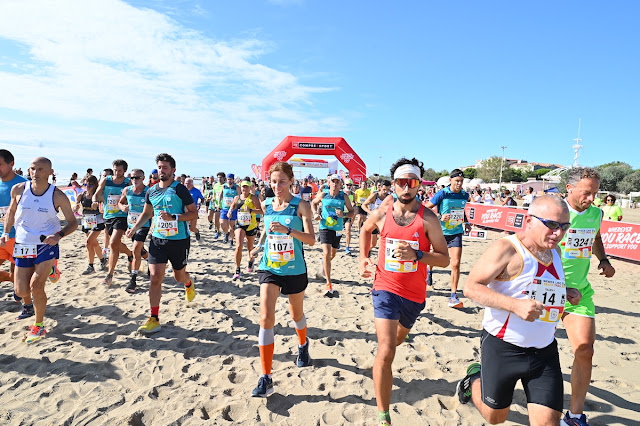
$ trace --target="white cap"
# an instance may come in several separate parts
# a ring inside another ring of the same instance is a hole
[[[340,180],[341,182],[341,179],[339,175],[337,174],[333,174],[331,175],[329,180]]]

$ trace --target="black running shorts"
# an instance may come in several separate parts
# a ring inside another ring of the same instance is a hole
[[[105,226],[108,236],[112,234],[114,230],[121,230],[126,231],[128,228],[127,217],[117,217],[115,218],[105,219]]]
[[[260,284],[274,284],[281,287],[281,294],[285,295],[292,294],[297,294],[303,292],[307,288],[308,282],[307,273],[296,275],[278,275],[271,272],[270,271],[258,270],[257,273]]]
[[[563,382],[556,339],[546,347],[541,349],[533,348],[522,348],[503,341],[483,330],[481,339],[481,357],[482,401],[492,409],[503,409],[511,406],[515,386],[518,380],[521,380],[527,399],[528,403],[538,404],[562,412],[563,406]]]
[[[149,246],[149,251],[148,264],[166,264],[169,260],[174,271],[182,270],[187,264],[190,247],[190,238],[175,240],[163,239],[152,236]]]
[[[338,235],[338,231],[327,229],[320,229],[319,232],[320,244],[330,244],[334,249],[338,249],[340,245],[341,235]]]

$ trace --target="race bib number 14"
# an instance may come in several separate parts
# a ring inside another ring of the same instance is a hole
[[[560,319],[564,310],[566,298],[566,287],[563,281],[535,278],[532,284],[532,289],[530,295],[531,298],[540,302],[544,305],[544,310],[537,321],[548,322],[558,322]]]

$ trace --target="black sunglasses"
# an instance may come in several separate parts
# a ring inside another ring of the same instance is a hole
[[[139,179],[143,179],[143,176],[132,176],[129,178],[135,180]]]
[[[546,219],[544,219],[534,215],[529,215],[531,216],[538,219],[539,220],[548,228],[552,230],[556,230],[560,228],[563,232],[568,230],[571,224],[570,222],[563,223]]]

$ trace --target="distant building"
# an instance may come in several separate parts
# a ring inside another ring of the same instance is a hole
[[[505,158],[504,162],[505,168],[518,169],[525,172],[530,172],[541,169],[547,169],[552,170],[563,167],[562,165],[547,163],[529,162],[523,159],[511,159]],[[475,164],[459,168],[462,170],[469,169],[477,169],[481,167],[485,159],[477,160]]]

